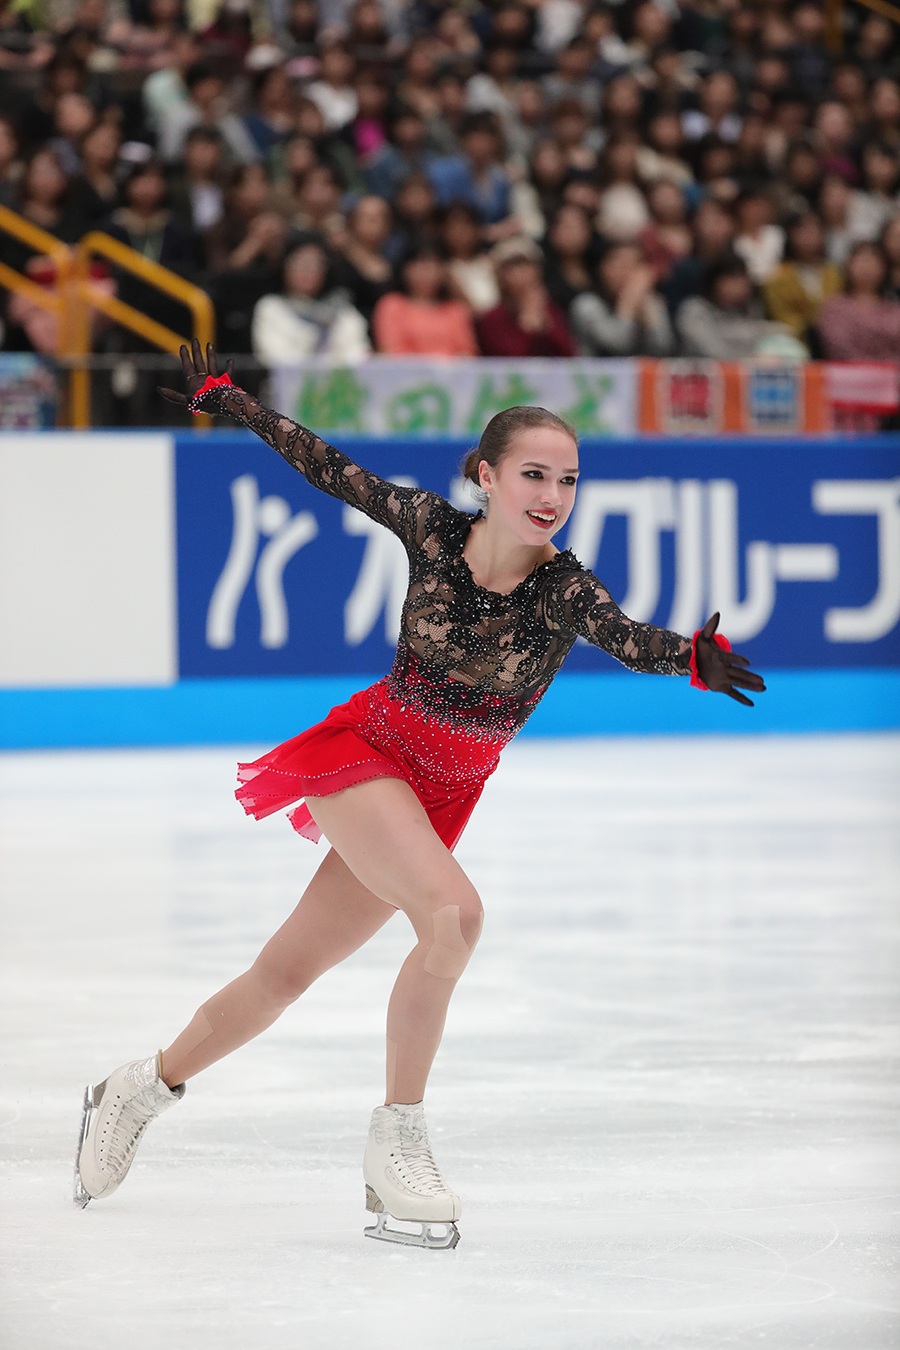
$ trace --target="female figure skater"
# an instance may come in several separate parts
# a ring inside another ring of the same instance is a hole
[[[409,917],[417,939],[394,985],[387,1016],[387,1084],[385,1104],[374,1108],[364,1159],[367,1208],[379,1216],[370,1235],[425,1246],[455,1246],[461,1202],[442,1180],[429,1146],[422,1101],[451,996],[482,930],[482,902],[452,852],[502,749],[534,710],[579,634],[635,671],[692,676],[692,682],[750,704],[741,690],[763,691],[764,683],[716,632],[718,614],[692,639],[626,618],[596,576],[550,541],[572,513],[578,469],[576,433],[561,418],[539,407],[517,407],[494,416],[464,469],[486,496],[486,511],[471,517],[432,492],[380,480],[305,428],[273,412],[217,372],[215,350],[207,348],[208,372],[197,340],[181,354],[188,395],[159,391],[194,412],[227,415],[253,430],[316,487],[365,513],[401,538],[409,555],[410,579],[395,662],[389,675],[331,712],[324,721],[248,765],[239,766],[238,800],[256,819],[305,799],[289,816],[295,829],[314,840],[324,833],[331,847],[297,907],[247,971],[208,1000],[166,1051],[116,1070],[103,1084],[87,1089],[76,1171],[76,1201],[109,1196],[123,1181],[148,1122],[183,1096],[186,1080],[261,1033],[320,975],[364,944],[399,908]],[[421,1225],[417,1234],[385,1228],[387,1216]]]

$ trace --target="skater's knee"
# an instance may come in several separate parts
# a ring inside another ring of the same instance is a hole
[[[484,910],[478,894],[473,891],[466,903],[460,906],[460,912],[459,916],[461,933],[471,953],[481,936],[484,917]]]
[[[286,1007],[300,997],[315,979],[303,962],[298,960],[288,961],[275,957],[264,949],[251,969],[259,982],[262,996],[273,1003]]]
[[[483,921],[483,910],[479,897],[472,891],[467,895],[458,897],[459,903],[444,905],[434,910],[431,916],[432,933],[425,960],[425,971],[442,978],[455,979],[462,975],[480,935]]]

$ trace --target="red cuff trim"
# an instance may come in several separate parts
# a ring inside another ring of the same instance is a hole
[[[698,672],[696,658],[697,642],[703,630],[697,630],[693,636],[690,662],[691,678],[690,682],[691,686],[707,692],[709,687],[701,679]],[[714,633],[712,639],[720,648],[728,651],[732,650],[729,640],[721,634]]]
[[[188,410],[195,415],[201,415],[203,410],[199,403],[205,395],[215,388],[225,386],[232,386],[232,381],[228,373],[215,377],[208,375],[203,385],[188,403]]]

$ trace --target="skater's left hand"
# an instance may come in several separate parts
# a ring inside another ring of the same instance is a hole
[[[748,669],[748,658],[720,647],[714,639],[720,616],[717,611],[708,621],[697,637],[695,646],[697,674],[710,690],[723,693],[747,706],[754,706],[753,702],[739,690],[748,689],[757,693],[764,692],[766,688],[762,677]]]
[[[207,344],[205,363],[200,342],[194,337],[190,350],[183,344],[180,349],[180,357],[187,390],[187,395],[169,388],[159,387],[158,392],[168,401],[186,406],[202,387],[208,376],[218,377],[217,354],[213,344]],[[233,363],[230,359],[226,364],[226,374],[231,378],[233,374]]]

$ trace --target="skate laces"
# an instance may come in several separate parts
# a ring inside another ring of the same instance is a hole
[[[399,1145],[402,1159],[417,1187],[429,1193],[449,1193],[449,1189],[441,1176],[432,1154],[428,1138],[427,1127],[423,1114],[410,1112],[401,1116],[399,1122]]]
[[[158,1113],[155,1107],[146,1105],[138,1096],[123,1103],[119,1111],[106,1151],[106,1164],[113,1169],[121,1169],[127,1167],[147,1126]]]

